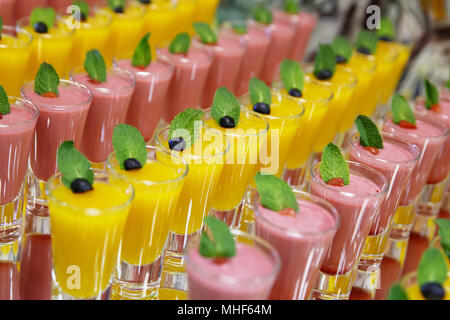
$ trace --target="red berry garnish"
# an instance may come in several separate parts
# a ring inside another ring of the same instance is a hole
[[[344,186],[344,182],[343,178],[334,178],[330,180],[325,184],[336,186]]]
[[[405,120],[401,120],[398,125],[402,128],[409,129],[416,129],[417,127],[416,125],[409,122]]]
[[[90,83],[94,84],[98,84],[101,82],[95,79],[92,79],[92,78],[88,80]]]
[[[371,146],[365,146],[364,149],[368,151],[374,155],[376,155],[380,152],[379,151],[377,148]]]
[[[148,67],[145,66],[135,66],[137,69],[144,70]]]
[[[281,215],[286,216],[291,216],[295,217],[296,213],[294,209],[290,208],[286,208],[282,210],[281,209],[278,213]]]
[[[226,263],[228,259],[229,258],[223,257],[219,257],[221,258],[215,258],[213,259],[213,263],[221,265],[222,264]]]
[[[437,113],[442,113],[442,109],[439,103],[438,103],[434,105],[429,109]]]
[[[49,98],[56,98],[57,96],[57,94],[53,92],[47,92],[41,95],[44,97]]]

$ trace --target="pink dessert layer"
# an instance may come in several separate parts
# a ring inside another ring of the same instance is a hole
[[[274,280],[273,275],[275,266],[272,258],[266,254],[261,249],[242,243],[237,242],[236,245],[236,255],[232,258],[227,259],[224,263],[215,263],[213,259],[203,257],[196,249],[191,250],[189,254],[189,261],[186,266],[188,277],[190,299],[198,300],[205,299],[227,299],[231,300],[242,299],[266,299],[272,286]]]
[[[281,269],[270,295],[269,299],[280,300],[287,300],[308,299],[318,274],[319,269],[336,231],[337,219],[330,211],[315,203],[308,200],[298,199],[299,211],[295,216],[283,215],[260,206],[257,210],[257,214],[255,218],[255,227],[256,235],[270,243],[279,253],[281,260]]]
[[[19,124],[28,120],[32,119],[33,115],[28,111],[20,108],[15,107],[12,105],[10,109],[10,113],[2,115],[0,115],[0,125],[10,125]],[[10,126],[10,130],[14,130],[14,128]]]

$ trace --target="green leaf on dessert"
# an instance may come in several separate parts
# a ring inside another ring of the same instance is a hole
[[[116,153],[116,157],[119,163],[121,169],[124,170],[125,168],[124,164],[126,160],[130,159],[134,159],[138,160],[142,167],[144,166],[147,161],[147,154],[146,143],[140,131],[136,128],[130,125],[124,124],[122,123],[115,126],[112,139],[113,143],[113,147]]]
[[[450,220],[446,219],[436,219],[435,222],[439,227],[438,233],[441,239],[440,243],[443,250],[447,257],[450,259]]]
[[[221,119],[225,116],[228,116],[234,119],[235,126],[237,126],[239,121],[240,115],[240,104],[238,99],[225,87],[221,87],[216,90],[214,98],[211,109],[211,114],[214,120],[219,124]]]
[[[150,46],[148,41],[151,33],[147,33],[140,41],[134,52],[132,59],[132,65],[138,67],[144,67],[148,66],[151,62],[152,57],[151,50]]]
[[[193,23],[194,28],[202,43],[207,44],[216,44],[217,42],[217,36],[216,34],[208,24],[203,22]]]
[[[435,248],[428,248],[423,254],[420,260],[417,272],[417,280],[420,287],[424,284],[432,282],[440,283],[441,284],[445,282],[447,278],[447,264],[446,260],[444,256],[439,249]]]
[[[3,25],[3,20],[1,16],[0,17],[0,38],[1,40],[1,36]]]
[[[391,286],[387,299],[388,300],[408,300],[408,297],[406,292],[403,287],[399,284],[395,284]]]
[[[300,10],[299,7],[299,0],[285,0],[284,5],[284,11],[291,14],[298,14]]]
[[[320,172],[323,182],[327,183],[331,180],[337,178],[341,178],[346,186],[351,182],[350,181],[349,167],[342,154],[340,150],[337,146],[330,142],[325,148],[322,154],[322,160],[320,164]]]
[[[448,74],[449,72],[449,76],[447,81],[446,84],[446,88],[449,89],[450,89],[450,68]]]
[[[437,88],[427,79],[425,79],[424,82],[425,87],[426,101],[425,105],[427,109],[429,109],[435,105],[439,103],[439,93]]]
[[[170,53],[175,54],[179,54],[181,53],[186,54],[188,51],[190,46],[191,40],[189,34],[185,33],[179,33],[174,39],[171,43],[169,47],[169,49]]]
[[[272,12],[266,7],[262,5],[258,5],[254,7],[253,12],[253,18],[258,22],[262,24],[267,25],[271,24],[273,19]]]
[[[333,41],[331,45],[334,52],[336,56],[338,55],[342,57],[347,61],[349,61],[351,57],[353,49],[351,43],[345,37],[341,36],[337,36]]]
[[[236,256],[236,248],[235,241],[231,233],[227,224],[223,222],[212,216],[205,217],[205,223],[207,230],[203,232],[200,238],[199,253],[203,256],[209,258],[230,258]]]
[[[115,11],[116,8],[120,8],[124,9],[125,7],[125,0],[109,0],[107,1],[109,8],[113,11]]]
[[[5,115],[9,113],[10,111],[10,105],[8,97],[6,92],[3,86],[0,85],[0,115]]]
[[[389,18],[385,17],[383,17],[380,22],[380,27],[376,32],[378,36],[379,37],[383,37],[388,38],[392,40],[394,38],[395,34],[395,30],[394,26],[392,22]]]
[[[273,175],[269,175],[261,174],[259,171],[254,178],[257,190],[260,197],[260,202],[263,207],[276,212],[289,208],[294,209],[298,214],[299,208],[298,203],[295,195],[290,186],[283,180]]]
[[[86,58],[84,62],[84,67],[90,78],[99,82],[106,82],[107,78],[106,65],[103,57],[99,51],[95,49],[86,52]]]
[[[57,165],[58,169],[62,174],[62,182],[66,187],[70,188],[73,181],[77,179],[84,179],[90,182],[92,186],[94,179],[94,175],[91,169],[90,163],[86,157],[79,151],[74,147],[73,141],[64,141],[59,147],[57,153]]]
[[[357,115],[359,116],[355,119],[355,123],[359,133],[360,137],[360,144],[363,146],[367,146],[374,147],[378,149],[383,149],[383,141],[381,136],[377,127],[370,118],[364,115]]]
[[[393,115],[393,122],[397,124],[398,124],[403,120],[415,125],[416,123],[416,119],[414,113],[411,108],[407,100],[402,96],[396,93],[395,93],[392,99],[392,103],[391,107]]]
[[[304,74],[302,69],[299,63],[294,60],[286,59],[281,63],[280,70],[281,78],[285,89],[288,91],[292,89],[297,89],[301,91],[303,90],[304,78]]]
[[[81,17],[86,17],[86,19],[89,15],[89,9],[90,11],[89,5],[86,1],[82,0],[83,1],[73,1],[73,3],[71,3],[75,6],[78,6],[80,10]]]
[[[205,113],[201,110],[191,108],[187,108],[182,112],[177,115],[172,121],[169,130],[169,139],[179,138],[181,137],[185,142],[187,147],[193,144],[198,138],[201,126],[201,119],[204,114]]]
[[[34,90],[36,94],[42,95],[48,93],[53,93],[57,95],[59,94],[58,89],[59,81],[59,77],[56,71],[53,66],[45,62],[43,62],[40,67],[36,75],[34,86]]]
[[[30,20],[29,18],[31,28],[34,28],[35,23],[36,23],[40,22],[45,24],[46,25],[48,30],[53,27],[56,19],[56,14],[54,9],[50,7],[47,8],[37,7],[32,10],[32,11],[30,15]]]
[[[331,74],[331,77],[334,73],[336,64],[336,58],[335,53],[331,45],[327,44],[319,44],[319,48],[314,62],[314,69],[313,74],[317,77],[320,72],[324,70],[328,70]]]
[[[250,98],[251,102],[253,105],[259,103],[265,103],[269,106],[271,105],[272,99],[271,89],[261,80],[257,78],[252,78],[249,83],[249,88]]]
[[[373,54],[375,53],[377,49],[378,39],[377,35],[372,31],[366,30],[362,30],[358,33],[356,45],[357,49],[361,49],[364,48],[369,54]]]
[[[240,21],[233,21],[231,22],[231,26],[233,29],[235,33],[242,35],[247,33],[248,29],[247,21],[246,20],[242,20]]]

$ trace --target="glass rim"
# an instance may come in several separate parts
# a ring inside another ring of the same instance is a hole
[[[170,153],[162,148],[161,147],[151,146],[147,145],[146,147],[147,151],[150,150],[163,153],[171,157],[173,156],[177,158],[177,160],[181,160],[184,166],[183,172],[177,177],[169,180],[161,181],[140,180],[125,175],[120,172],[114,167],[113,168],[112,160],[117,160],[116,153],[114,150],[108,157],[107,162],[107,166],[108,170],[111,170],[124,177],[131,182],[134,182],[138,184],[143,184],[147,186],[152,186],[169,184],[181,181],[186,177],[189,171],[189,166],[186,161],[182,158],[175,154]],[[147,161],[149,156],[149,153],[147,153]]]
[[[325,209],[330,212],[332,217],[335,219],[334,223],[332,227],[328,229],[316,232],[305,232],[299,231],[295,229],[290,228],[286,228],[275,224],[260,213],[257,206],[254,207],[255,214],[261,218],[264,222],[268,224],[272,227],[278,230],[286,233],[297,238],[302,238],[303,236],[318,235],[322,235],[334,232],[339,228],[341,222],[341,218],[336,208],[328,201],[324,199],[314,195],[308,192],[297,190],[293,190],[297,200],[300,198],[313,203],[319,205],[323,208],[326,207]],[[258,201],[259,201],[259,194],[255,188],[253,192],[256,192]],[[298,214],[301,214],[301,207],[300,210]]]
[[[366,73],[374,74],[376,70],[378,65],[375,57],[371,55],[365,55],[357,51],[353,51],[350,59],[352,59],[354,55],[355,56],[359,56],[371,62],[372,63],[371,66],[368,66],[364,65],[361,69]],[[347,66],[345,63],[344,66]]]
[[[60,200],[53,195],[52,192],[53,189],[52,184],[58,180],[56,179],[62,178],[62,173],[58,172],[50,177],[46,184],[45,189],[47,195],[50,199],[54,201],[59,205],[65,207],[69,207],[73,209],[77,209],[85,211],[87,215],[92,216],[99,216],[98,212],[104,213],[105,212],[120,210],[130,205],[134,198],[135,194],[134,188],[129,181],[120,175],[115,172],[112,172],[116,178],[120,179],[122,182],[127,184],[127,191],[131,191],[129,195],[127,193],[127,200],[123,203],[112,207],[99,209],[99,208],[84,207],[80,207]],[[94,175],[94,181],[95,179],[95,173],[100,174],[104,176],[109,177],[111,173],[110,171],[102,170],[90,168]],[[63,186],[62,180],[57,184]]]
[[[59,110],[63,109],[72,108],[82,107],[86,104],[91,102],[93,98],[93,93],[88,88],[88,87],[81,83],[75,81],[64,79],[60,79],[60,84],[62,83],[66,85],[70,85],[78,87],[82,89],[88,93],[88,97],[87,99],[75,104],[68,105],[62,106],[54,105],[43,103],[38,103],[38,105],[43,106],[49,109]],[[33,86],[32,89],[34,93],[34,87],[35,79],[24,84],[21,89],[21,93],[24,99],[33,103],[33,100],[25,93],[25,89],[29,87]]]
[[[250,240],[255,242],[262,246],[267,252],[263,251],[263,255],[269,256],[275,263],[273,269],[267,274],[252,278],[243,280],[244,279],[237,279],[231,276],[209,272],[200,266],[194,263],[190,257],[189,252],[196,249],[200,240],[200,234],[189,241],[184,254],[188,263],[197,271],[201,271],[205,275],[209,277],[215,277],[216,281],[229,284],[233,284],[237,283],[241,284],[252,283],[259,283],[270,277],[274,277],[275,280],[281,266],[281,257],[275,248],[267,241],[255,235],[236,229],[230,229],[231,234],[236,237],[244,237],[246,240]],[[237,243],[239,239],[235,239],[235,243]],[[254,243],[250,246],[255,247]],[[259,247],[258,250],[262,251]]]
[[[423,96],[418,96],[414,101],[414,110],[422,113],[425,115],[429,112],[432,110],[426,108],[426,101],[425,101]],[[450,115],[442,113],[441,114],[440,112],[438,117],[441,117],[447,121],[450,119]],[[443,88],[440,88],[439,91],[440,99],[439,104],[441,100],[444,101],[449,102],[442,95]],[[442,122],[442,120],[437,120],[438,122]],[[450,89],[448,89],[446,90],[450,90]]]
[[[0,129],[12,127],[25,125],[25,124],[36,121],[38,119],[40,112],[38,108],[30,101],[26,99],[12,96],[8,96],[8,101],[11,102],[11,100],[23,102],[22,103],[21,107],[15,106],[21,109],[24,108],[24,105],[27,104],[33,112],[33,114],[31,118],[23,121],[10,124],[1,124],[0,122]]]
[[[323,85],[326,90],[328,90],[330,94],[327,98],[321,99],[306,99],[302,97],[298,98],[292,97],[299,100],[303,103],[307,102],[320,103],[328,103],[333,99],[334,95],[333,91],[329,86],[325,85],[324,85],[318,81],[309,77],[305,77],[304,80],[309,83],[319,86]],[[277,90],[277,86],[286,90],[283,83],[281,79],[277,78],[272,84],[272,89]]]
[[[382,159],[377,157],[371,153],[368,155],[371,159],[375,159],[377,162],[389,164],[390,163],[395,164],[399,164],[403,165],[417,163],[419,159],[421,154],[420,150],[418,146],[407,141],[407,140],[400,137],[392,133],[388,132],[380,132],[381,136],[385,136],[402,144],[406,147],[413,148],[416,154],[417,155],[413,155],[413,158],[409,160],[402,160],[398,161],[388,160]],[[359,133],[356,133],[349,138],[352,149],[359,150],[358,146],[356,144],[356,140],[359,136]]]
[[[112,60],[112,63],[114,67],[122,69],[130,72],[132,72],[127,69],[118,65],[120,61],[130,60],[130,62],[131,62],[134,52],[132,51],[125,51],[127,52],[122,52],[114,56]],[[164,71],[163,74],[167,74],[175,72],[174,71],[175,67],[166,57],[162,57],[160,53],[157,52],[156,59],[151,61],[148,67],[154,62],[166,63],[169,68],[169,70],[168,71]],[[144,70],[142,70],[138,69],[136,73],[138,75],[152,75],[156,73],[154,73]],[[136,67],[131,64],[129,64],[133,67]]]
[[[16,35],[20,33],[21,34],[23,34],[28,37],[28,38],[27,42],[22,40],[16,36],[14,37],[19,40],[19,44],[13,46],[11,47],[18,48],[23,48],[27,47],[31,44],[33,40],[33,36],[30,32],[25,29],[18,26],[14,27],[16,26],[3,25],[2,30],[2,34],[8,34],[8,33],[4,31],[12,32],[11,31],[15,33]],[[0,48],[10,48],[11,46],[7,44],[0,43]]]
[[[91,6],[92,11],[91,9],[90,11],[95,15],[91,16],[93,17],[98,14],[100,14],[106,17],[107,19],[106,23],[102,23],[95,25],[94,25],[90,22],[84,21],[80,21],[80,26],[84,29],[99,29],[107,27],[111,25],[113,20],[111,13],[104,9],[94,5],[95,6]],[[63,22],[70,16],[74,15],[69,13],[67,11],[68,8],[62,8],[57,11],[57,13]]]
[[[34,32],[34,34],[32,34],[34,40],[35,36],[38,39],[43,38],[47,39],[60,38],[68,37],[72,36],[75,32],[76,29],[69,29],[65,30],[60,30],[61,32],[56,34],[44,33],[38,33]],[[21,29],[25,29],[25,27],[30,25],[29,24],[30,16],[26,16],[17,20],[17,27]],[[54,28],[54,29],[58,28],[58,23],[67,24],[62,20],[62,16],[56,15],[55,24],[52,28]]]
[[[158,6],[162,6],[164,9],[168,9],[168,11],[175,11],[176,9],[176,2],[172,1],[160,1],[160,0],[156,2],[156,3],[152,1],[151,2],[147,4],[143,3],[141,3],[146,9],[147,7],[146,11],[154,11],[159,9],[160,7]]]
[[[351,170],[350,165],[363,168],[363,169],[368,171],[377,176],[384,182],[384,185],[380,188],[380,192],[373,194],[362,195],[349,192],[345,191],[340,191],[333,187],[328,185],[315,175],[315,171],[319,168],[322,161],[319,162],[315,165],[311,167],[310,172],[311,178],[317,183],[328,190],[337,193],[345,195],[346,197],[359,198],[379,198],[386,195],[389,189],[389,182],[385,176],[379,171],[374,169],[367,165],[353,161],[345,160],[349,166],[349,170],[351,174],[352,168]],[[369,178],[365,177],[366,179],[371,181],[372,183],[377,184]]]

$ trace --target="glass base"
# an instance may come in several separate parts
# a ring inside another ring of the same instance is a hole
[[[62,291],[57,292],[55,288],[53,291],[52,298],[51,300],[88,300],[86,301],[93,300],[110,300],[111,294],[111,286],[110,286],[99,295],[94,297],[88,298],[82,298],[74,297],[71,295],[66,293],[60,292]]]
[[[449,179],[446,179],[440,183],[436,184],[429,184],[424,187],[420,201],[419,208],[420,210],[429,212],[430,215],[438,215],[445,198],[446,192],[447,183]]]
[[[312,300],[348,300],[357,272],[357,263],[350,271],[344,274],[328,274],[320,271],[317,283],[312,293]]]
[[[235,208],[230,210],[225,211],[217,210],[213,208],[210,209],[209,215],[213,216],[220,220],[224,222],[231,228],[239,228],[241,220],[241,213],[242,213],[239,209],[241,205],[239,205]]]
[[[376,291],[378,289],[380,289],[380,268],[369,267],[369,269],[365,271],[361,270],[359,266],[357,271],[354,283],[352,288],[358,288],[363,291],[370,295],[371,300],[374,300]]]
[[[49,217],[48,201],[47,197],[45,193],[45,189],[46,181],[40,179],[35,176],[30,170],[27,176],[26,191],[27,189],[26,200],[26,214],[29,215],[39,217]]]
[[[420,199],[421,199],[421,194],[419,194],[414,201],[410,204],[405,206],[399,205],[394,215],[391,233],[391,238],[393,233],[395,239],[401,239],[409,237],[409,233],[413,226]]]
[[[15,262],[18,260],[21,236],[22,232],[22,221],[24,202],[24,193],[22,188],[16,198],[11,202],[0,206],[0,261],[8,261]]]
[[[379,267],[385,251],[389,233],[390,230],[386,229],[385,231],[377,235],[368,235],[365,241],[363,252],[362,252],[359,264],[361,266],[360,270],[367,270],[371,266],[375,268]]]

